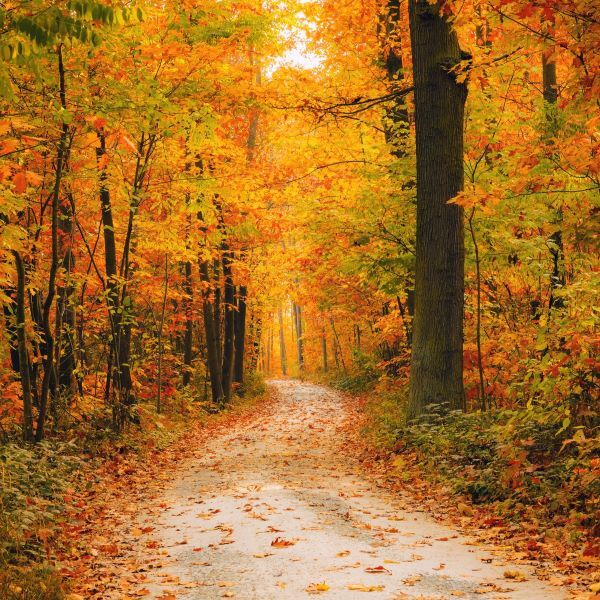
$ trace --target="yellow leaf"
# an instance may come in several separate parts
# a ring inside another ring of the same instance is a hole
[[[525,575],[521,572],[516,570],[508,570],[504,571],[504,578],[509,579],[517,581],[524,581],[527,579]]]
[[[347,585],[347,589],[352,591],[371,592],[377,592],[384,591],[385,587],[384,585],[374,585],[352,584]]]
[[[315,583],[311,584],[304,590],[311,594],[319,594],[328,591],[330,588],[330,586],[323,582],[321,583]]]

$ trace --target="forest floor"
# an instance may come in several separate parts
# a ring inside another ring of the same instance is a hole
[[[80,532],[91,549],[83,560],[65,561],[65,572],[73,577],[72,599],[117,598],[202,599],[228,597],[248,600],[295,599],[316,595],[345,600],[368,597],[391,599],[557,599],[570,597],[566,588],[549,585],[536,577],[535,566],[511,557],[506,547],[486,545],[427,514],[416,499],[392,493],[369,476],[352,450],[352,437],[356,432],[357,415],[349,399],[326,387],[293,380],[274,380],[269,383],[271,399],[257,405],[245,418],[233,419],[196,440],[188,438],[184,455],[158,469],[151,466],[126,489],[114,494],[101,516],[92,517]]]

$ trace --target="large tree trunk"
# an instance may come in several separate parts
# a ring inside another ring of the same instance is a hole
[[[447,203],[463,189],[463,128],[466,85],[458,82],[451,69],[461,61],[461,53],[456,35],[448,22],[440,13],[439,6],[424,0],[410,0],[409,8],[414,77],[417,168],[417,211],[415,309],[408,416],[413,418],[424,412],[430,403],[447,403],[450,409],[465,409],[463,378],[464,234],[463,209]]]

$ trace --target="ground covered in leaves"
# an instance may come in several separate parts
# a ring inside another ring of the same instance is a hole
[[[516,551],[490,533],[494,523],[486,525],[489,540],[469,535],[477,512],[467,504],[448,517],[442,501],[436,505],[438,491],[408,485],[402,491],[398,474],[383,468],[381,461],[369,460],[367,450],[358,435],[361,419],[357,402],[325,387],[294,381],[272,381],[270,398],[252,409],[220,418],[190,434],[182,443],[158,454],[141,469],[125,461],[107,464],[105,476],[111,478],[113,486],[99,486],[77,500],[80,510],[72,515],[69,536],[72,542],[63,555],[63,573],[71,582],[71,598],[197,598],[292,599],[317,595],[343,599],[362,598],[366,592],[374,598],[528,598],[567,598],[577,592],[567,577],[553,573],[552,565],[526,553]]]

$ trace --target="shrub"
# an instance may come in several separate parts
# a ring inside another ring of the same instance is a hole
[[[597,441],[585,436],[581,428],[571,426],[569,421],[554,409],[533,404],[526,408],[473,413],[447,412],[441,405],[432,405],[427,413],[415,422],[401,423],[394,433],[398,450],[414,450],[427,469],[451,483],[455,492],[466,494],[476,503],[500,501],[507,510],[526,505],[535,505],[548,514],[568,516],[583,522],[597,510],[597,501],[600,491],[600,481],[597,476],[599,466]]]
[[[13,444],[8,444],[0,447],[0,562],[22,558],[43,558],[44,545],[57,527],[57,519],[64,509],[64,494],[68,486],[69,478],[80,462],[73,454],[74,447],[69,444],[44,442],[33,447],[24,447]]]

